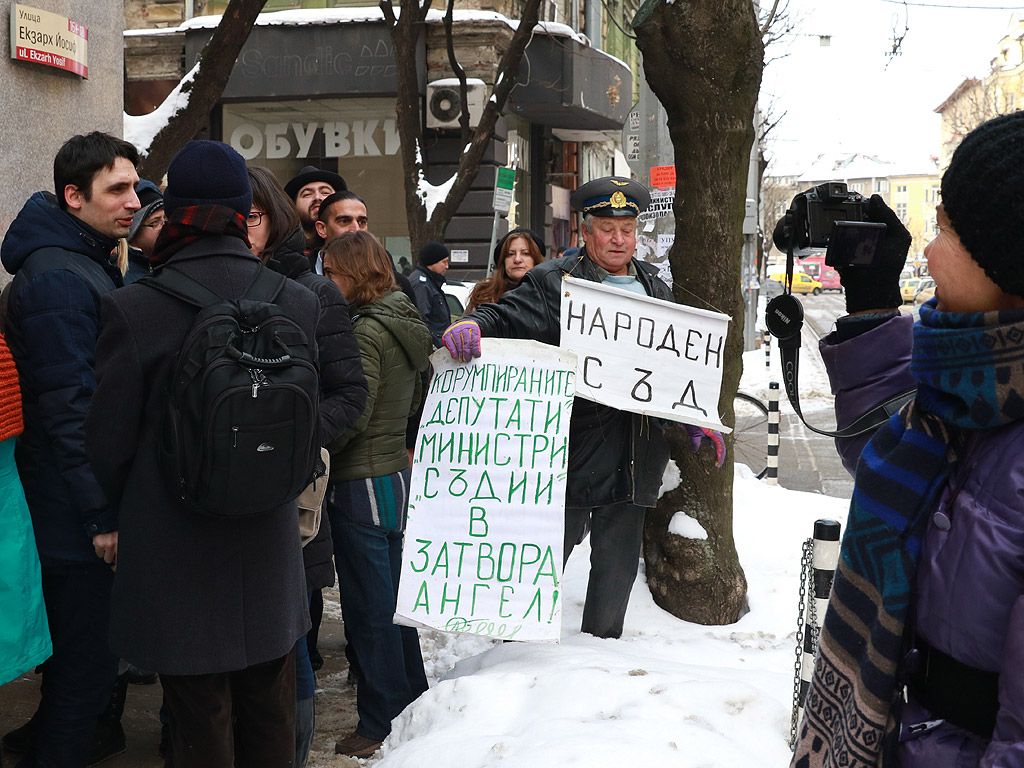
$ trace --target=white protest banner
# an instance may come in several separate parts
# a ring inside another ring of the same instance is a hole
[[[575,357],[569,352],[533,341],[485,338],[482,357],[467,364],[452,360],[444,347],[431,357],[435,372],[429,387],[414,454],[408,517],[395,622],[407,625],[514,640],[558,641],[560,633],[564,503],[569,426],[574,396]]]
[[[560,346],[577,354],[576,395],[616,408],[728,432],[717,413],[729,316],[648,297],[598,283],[568,277],[563,280],[560,314],[561,329]]]

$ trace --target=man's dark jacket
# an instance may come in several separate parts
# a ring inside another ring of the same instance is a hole
[[[641,507],[655,507],[669,455],[661,420],[616,409],[577,397],[574,402],[570,429],[566,505],[572,507],[593,507],[629,501]],[[531,339],[556,346],[560,343],[560,299],[563,276],[599,282],[597,269],[587,256],[584,248],[579,254],[542,263],[528,272],[518,287],[504,294],[497,304],[483,304],[465,317],[478,323],[484,336]],[[633,259],[638,278],[648,295],[672,302],[671,290],[657,276],[657,267]]]
[[[451,315],[449,307],[441,286],[446,282],[444,276],[436,273],[419,264],[409,277],[415,296],[415,302],[418,309],[431,334],[435,347],[440,347],[442,343],[441,339],[444,332],[451,323]]]
[[[86,423],[86,447],[98,480],[120,507],[118,566],[111,602],[110,646],[120,657],[150,670],[173,675],[211,674],[241,669],[286,655],[310,625],[295,501],[267,512],[242,518],[223,518],[195,512],[169,490],[161,469],[157,443],[164,413],[165,400],[175,358],[198,310],[145,284],[134,284],[104,296],[102,304],[103,329],[97,347],[97,387]],[[173,253],[161,269],[180,271],[219,295],[233,300],[243,295],[263,267],[239,237],[209,234]],[[275,301],[311,339],[315,339],[321,304],[312,292],[288,279]]]
[[[4,268],[14,276],[6,319],[6,336],[18,369],[23,401],[25,430],[17,441],[16,460],[32,517],[41,562],[46,566],[97,562],[91,536],[117,530],[117,514],[102,491],[87,460],[84,442],[84,422],[95,387],[95,346],[101,328],[100,305],[102,296],[122,285],[121,273],[109,260],[115,242],[59,208],[52,194],[37,192],[27,202],[5,235],[0,254]]]
[[[291,235],[266,262],[267,267],[296,281],[317,295],[321,310],[317,333],[317,342],[322,386],[330,386],[339,397],[325,398],[321,403],[321,442],[325,446],[346,431],[362,415],[369,390],[363,372],[358,344],[351,325],[348,303],[333,281],[310,271],[307,257],[303,254],[304,236],[300,228]],[[335,582],[331,533],[328,517],[323,514],[317,536],[302,549],[308,591],[332,587]]]

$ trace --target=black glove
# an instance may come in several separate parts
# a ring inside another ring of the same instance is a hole
[[[871,266],[860,265],[837,268],[846,296],[846,308],[848,313],[896,308],[902,305],[899,283],[899,277],[905,266],[907,256],[912,240],[912,236],[893,211],[888,207],[880,196],[876,194],[871,196],[867,204],[867,217],[869,221],[886,224],[886,231],[877,248]]]

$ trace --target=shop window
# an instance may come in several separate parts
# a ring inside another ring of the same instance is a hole
[[[247,103],[227,103],[222,106],[222,140],[237,149],[250,165],[264,166],[274,173],[283,185],[307,165],[333,170],[344,178],[349,189],[363,197],[367,206],[370,231],[379,237],[397,262],[403,256],[412,261],[405,213],[403,176],[393,98],[361,98],[357,99],[328,99]]]

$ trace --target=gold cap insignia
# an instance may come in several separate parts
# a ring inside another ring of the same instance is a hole
[[[613,185],[620,186],[626,186],[630,183],[629,182],[625,182],[619,181],[613,179],[609,179],[609,180]]]
[[[612,194],[609,203],[614,208],[622,208],[627,206],[627,200],[622,191],[617,191]]]

